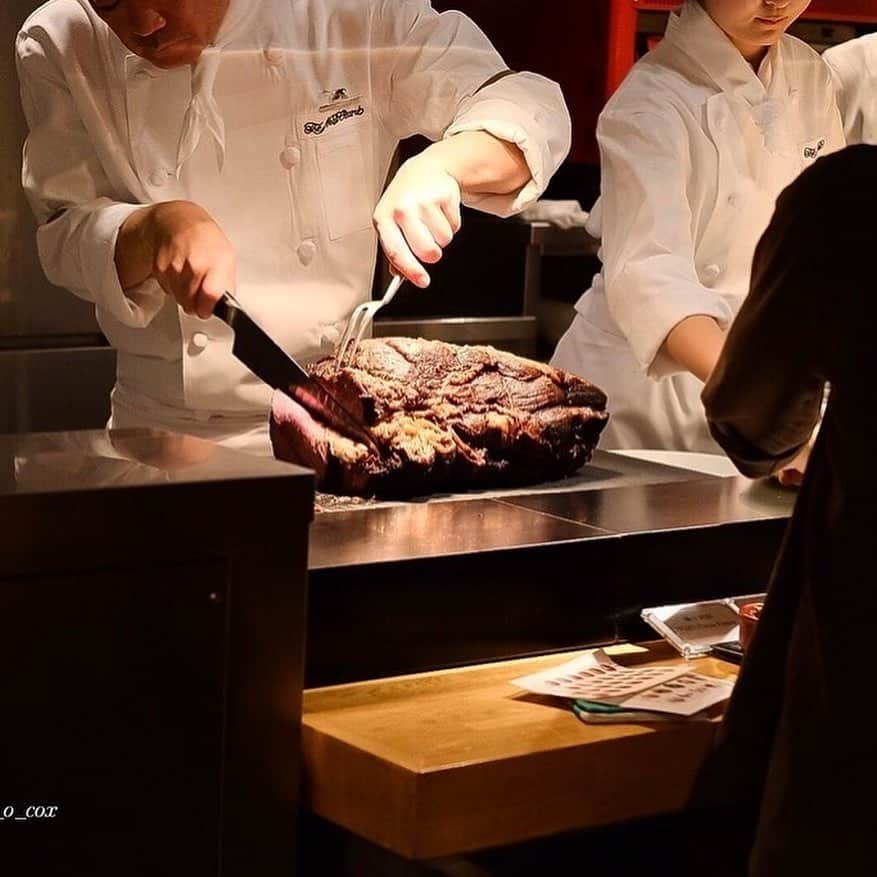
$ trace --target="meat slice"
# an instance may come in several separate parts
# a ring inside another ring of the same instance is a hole
[[[400,497],[477,488],[523,485],[568,476],[589,460],[607,420],[606,394],[586,380],[547,365],[486,346],[459,346],[437,341],[402,337],[363,340],[352,364],[336,371],[335,358],[320,359],[309,371],[368,427],[380,453],[333,431],[284,394],[274,394],[270,430],[275,456],[316,470],[319,490],[350,495]]]

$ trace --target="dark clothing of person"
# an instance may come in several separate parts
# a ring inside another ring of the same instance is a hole
[[[747,654],[714,751],[701,774],[693,803],[728,802],[758,807],[758,822],[748,870],[752,877],[827,875],[873,877],[877,872],[877,734],[864,716],[871,693],[872,640],[877,629],[877,472],[871,458],[877,448],[877,362],[875,315],[877,242],[877,146],[853,146],[819,160],[780,195],[773,219],[756,249],[750,293],[731,328],[720,359],[702,394],[712,433],[743,473],[755,478],[775,472],[798,454],[818,420],[825,385],[830,387],[828,403],[769,587],[757,632]]]

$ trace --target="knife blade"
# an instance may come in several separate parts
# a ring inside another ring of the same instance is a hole
[[[214,315],[231,327],[234,333],[232,353],[258,377],[267,384],[285,393],[313,414],[341,433],[363,443],[378,452],[377,446],[363,424],[347,410],[327,388],[306,372],[298,362],[281,348],[262,327],[253,320],[232,294],[225,292],[214,307]]]

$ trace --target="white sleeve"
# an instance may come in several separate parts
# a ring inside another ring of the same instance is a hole
[[[877,65],[877,34],[837,45],[825,51],[822,56],[831,72],[837,97],[837,103],[843,122],[847,145],[863,143],[865,139],[865,130],[869,114],[877,115],[877,99],[874,94],[877,84],[877,79],[870,70],[867,57],[870,50],[873,54]]]
[[[696,274],[691,209],[687,192],[691,161],[689,144],[683,122],[669,106],[667,112],[604,111],[597,125],[601,159],[601,184],[602,254],[605,288],[610,314],[629,341],[634,354],[646,374],[657,379],[682,370],[670,357],[659,356],[660,347],[673,327],[688,316],[705,315],[713,317],[725,329],[734,317],[722,298],[701,284]]]
[[[113,258],[119,228],[128,216],[144,206],[114,200],[111,187],[86,130],[62,72],[61,63],[44,32],[20,33],[16,43],[16,60],[23,108],[29,131],[23,150],[22,184],[37,220],[37,245],[42,266],[49,281],[63,287],[113,315],[120,323],[133,328],[146,326],[162,307],[165,297],[158,284],[151,280],[125,292],[121,287]]]
[[[466,198],[467,205],[502,216],[516,213],[537,199],[570,150],[572,125],[559,85],[544,77],[530,72],[510,72],[486,36],[468,17],[454,10],[438,14],[426,0],[381,0],[378,5],[373,45],[392,45],[391,63],[384,65],[379,75],[385,77],[386,104],[381,110],[384,123],[401,139],[417,133],[435,141],[464,131],[483,130],[520,148],[528,164],[532,178],[517,192],[506,195],[479,195]]]

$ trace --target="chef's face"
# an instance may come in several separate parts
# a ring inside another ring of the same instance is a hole
[[[215,40],[230,0],[90,0],[92,6],[125,45],[133,52],[161,68],[172,68],[195,63],[203,50]]]
[[[765,49],[776,43],[789,27],[809,6],[811,0],[701,0],[702,6],[748,60],[753,61],[764,55]]]

